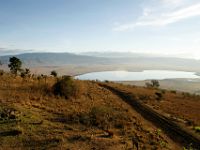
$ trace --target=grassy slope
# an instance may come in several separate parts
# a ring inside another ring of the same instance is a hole
[[[165,134],[152,124],[145,120],[127,104],[123,102],[120,98],[108,90],[97,85],[97,83],[88,81],[76,81],[80,88],[78,95],[67,100],[63,98],[54,96],[50,90],[56,79],[48,77],[46,81],[43,79],[39,80],[35,79],[23,79],[19,77],[14,78],[9,75],[0,76],[0,115],[0,147],[3,149],[9,149],[17,148],[25,149],[29,148],[46,149],[90,149],[94,148],[99,149],[124,149],[136,147],[138,144],[140,148],[149,149],[179,149],[180,147],[171,141]],[[155,102],[155,90],[133,87],[124,86],[117,84],[112,86],[118,86],[124,90],[129,90],[142,99],[142,95],[150,96],[152,101],[148,102],[147,103],[164,109],[165,101],[161,103]],[[183,97],[175,94],[166,92],[164,99],[168,99],[175,98],[180,101]],[[185,115],[186,118],[192,119],[196,124],[199,123],[199,116],[193,118],[189,115]],[[109,133],[113,134],[113,137],[108,135]],[[154,105],[157,103],[160,105]],[[190,114],[189,112],[184,114]]]
[[[177,118],[177,121],[184,122],[190,122],[195,126],[196,126],[200,125],[200,97],[199,95],[195,95],[188,93],[184,92],[180,92],[173,90],[169,91],[161,89],[153,89],[142,87],[133,86],[129,85],[125,86],[121,84],[113,84],[113,86],[115,86],[123,90],[125,90],[134,94],[138,99],[142,101],[148,105],[153,107],[156,110],[160,111],[164,114],[168,116],[172,116],[174,119]],[[162,97],[162,98],[158,100],[156,94],[157,93],[161,93]]]
[[[200,95],[200,80],[198,79],[193,79],[190,81],[187,80],[189,79],[164,79],[166,80],[161,80],[159,81],[160,85],[160,88],[165,89],[171,90],[175,90],[179,91],[188,92]],[[145,83],[150,81],[123,81],[125,82],[121,81],[123,82],[119,82],[122,83],[130,85],[145,86]]]

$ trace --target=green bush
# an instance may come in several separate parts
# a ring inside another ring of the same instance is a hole
[[[51,75],[55,77],[59,76],[58,75],[58,74],[54,69],[52,72],[51,70]]]
[[[65,97],[66,99],[69,98],[69,97],[74,95],[76,91],[76,86],[73,79],[69,76],[66,76],[56,82],[53,86],[53,91],[55,95],[57,95]]]
[[[107,80],[103,81],[106,83],[109,83],[109,81]]]
[[[200,133],[200,126],[195,126],[194,129],[197,133]]]
[[[154,88],[158,88],[160,85],[158,80],[151,80],[151,83]]]
[[[9,60],[10,64],[9,62],[8,66],[10,69],[11,73],[15,74],[16,76],[17,74],[17,72],[21,70],[22,63],[20,59],[16,57],[11,57]]]

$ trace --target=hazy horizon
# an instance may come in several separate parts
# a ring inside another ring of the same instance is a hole
[[[25,53],[30,52],[68,52],[72,53],[93,52],[128,52],[149,54],[163,56],[200,59],[200,32],[199,28],[200,24],[200,2],[197,0],[125,0],[103,0],[99,1],[95,0],[77,0],[73,1],[67,0],[60,0],[56,1],[50,0],[13,0],[11,1],[0,1],[0,55]]]
[[[195,58],[188,54],[184,53],[169,54],[155,53],[142,52],[132,51],[85,51],[81,52],[65,51],[51,51],[33,50],[4,50],[0,49],[0,56],[17,55],[25,54],[38,53],[66,53],[80,55],[97,56],[99,55],[97,54],[102,54],[102,56],[103,56],[110,53],[121,54],[131,54],[131,56],[135,56],[133,55],[136,54],[136,56],[140,56],[155,57],[162,57],[177,58],[192,59],[196,60],[200,60],[199,58]],[[122,55],[121,57],[127,57],[123,55]],[[110,57],[108,56],[107,56],[105,57]]]

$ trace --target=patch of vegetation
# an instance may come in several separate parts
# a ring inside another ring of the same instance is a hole
[[[17,72],[22,70],[21,69],[22,64],[21,60],[16,57],[11,57],[9,60],[10,64],[8,66],[10,69],[11,73],[12,73],[16,75],[17,75]]]
[[[111,127],[122,128],[130,121],[128,118],[128,116],[124,115],[125,114],[121,112],[114,109],[110,107],[105,106],[101,106],[99,107],[93,107],[90,112],[89,114],[90,118],[90,121],[92,126],[96,126],[102,129],[107,129]]]
[[[178,93],[177,92],[176,90],[171,90],[170,92],[174,94]]]
[[[160,84],[158,80],[151,80],[150,84],[149,82],[145,83],[146,85],[146,87],[151,88],[157,88],[161,85]]]
[[[58,74],[54,69],[52,72],[51,70],[51,75],[55,77],[59,76],[58,75]]]
[[[197,133],[200,133],[200,126],[195,126],[194,129]]]
[[[19,113],[16,109],[12,108],[1,108],[0,111],[0,121],[5,121],[14,120],[18,119],[18,117],[20,113],[20,111]]]
[[[92,140],[91,139],[91,137],[79,135],[74,135],[68,138],[69,143],[70,142],[84,141],[82,142],[84,142]]]
[[[69,76],[66,76],[56,82],[53,86],[53,91],[55,95],[58,95],[66,98],[66,99],[70,97],[75,95],[77,87],[73,79]]]
[[[73,113],[67,116],[60,116],[60,118],[57,118],[50,120],[54,122],[59,122],[71,124],[81,124],[86,126],[87,127],[94,127],[103,130],[107,130],[114,127],[114,128],[123,129],[126,124],[131,121],[128,116],[125,115],[124,112],[121,112],[116,110],[111,107],[105,106],[96,106],[92,108],[91,108],[89,112],[79,113]]]
[[[103,106],[101,107],[93,107],[90,112],[89,114],[90,118],[90,122],[92,126],[96,126],[100,128],[108,128],[109,124],[110,119],[111,121],[112,114],[112,110],[113,112],[112,108],[107,107],[103,107]]]
[[[47,95],[52,96],[53,94],[52,90],[50,85],[47,84],[45,80],[47,79],[44,79],[44,81],[41,79],[39,79],[37,84],[33,84],[29,86],[29,91],[33,93],[36,93],[34,94],[38,96],[36,97],[46,96]]]
[[[155,129],[155,134],[159,137],[161,135],[162,131],[161,129],[157,129],[156,131]]]
[[[155,93],[156,97],[156,100],[161,100],[163,98],[163,94],[161,92],[157,92]]]
[[[138,96],[139,100],[146,101],[146,100],[150,100],[151,98],[149,95],[141,94],[139,95]]]
[[[4,75],[5,72],[2,70],[0,70],[0,76]]]
[[[159,91],[163,94],[167,93],[166,92],[166,90],[162,89]]]
[[[12,131],[8,131],[0,132],[0,136],[16,136],[22,134],[22,131],[20,130],[10,130]]]
[[[42,139],[38,140],[34,139],[23,139],[23,143],[24,147],[28,148],[30,147],[34,147],[34,149],[45,149],[56,148],[61,141],[60,139],[56,138],[53,138],[49,139]]]
[[[183,150],[195,150],[192,145],[191,143],[189,146],[185,147],[183,147]]]
[[[106,83],[109,83],[109,81],[107,80],[103,81]]]
[[[168,143],[162,140],[160,142],[160,146],[163,148],[167,148],[168,145],[166,144]]]
[[[28,77],[30,77],[30,69],[26,68],[25,69],[21,69],[21,74],[19,75],[23,78]]]

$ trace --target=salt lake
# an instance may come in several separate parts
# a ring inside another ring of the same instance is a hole
[[[200,76],[199,76],[194,72],[176,71],[164,70],[143,70],[145,71],[138,72],[120,71],[110,71],[96,72],[88,73],[74,77],[77,79],[84,80],[98,80],[103,81],[107,80],[112,81],[139,81],[157,79],[155,80],[172,79],[200,79]]]

